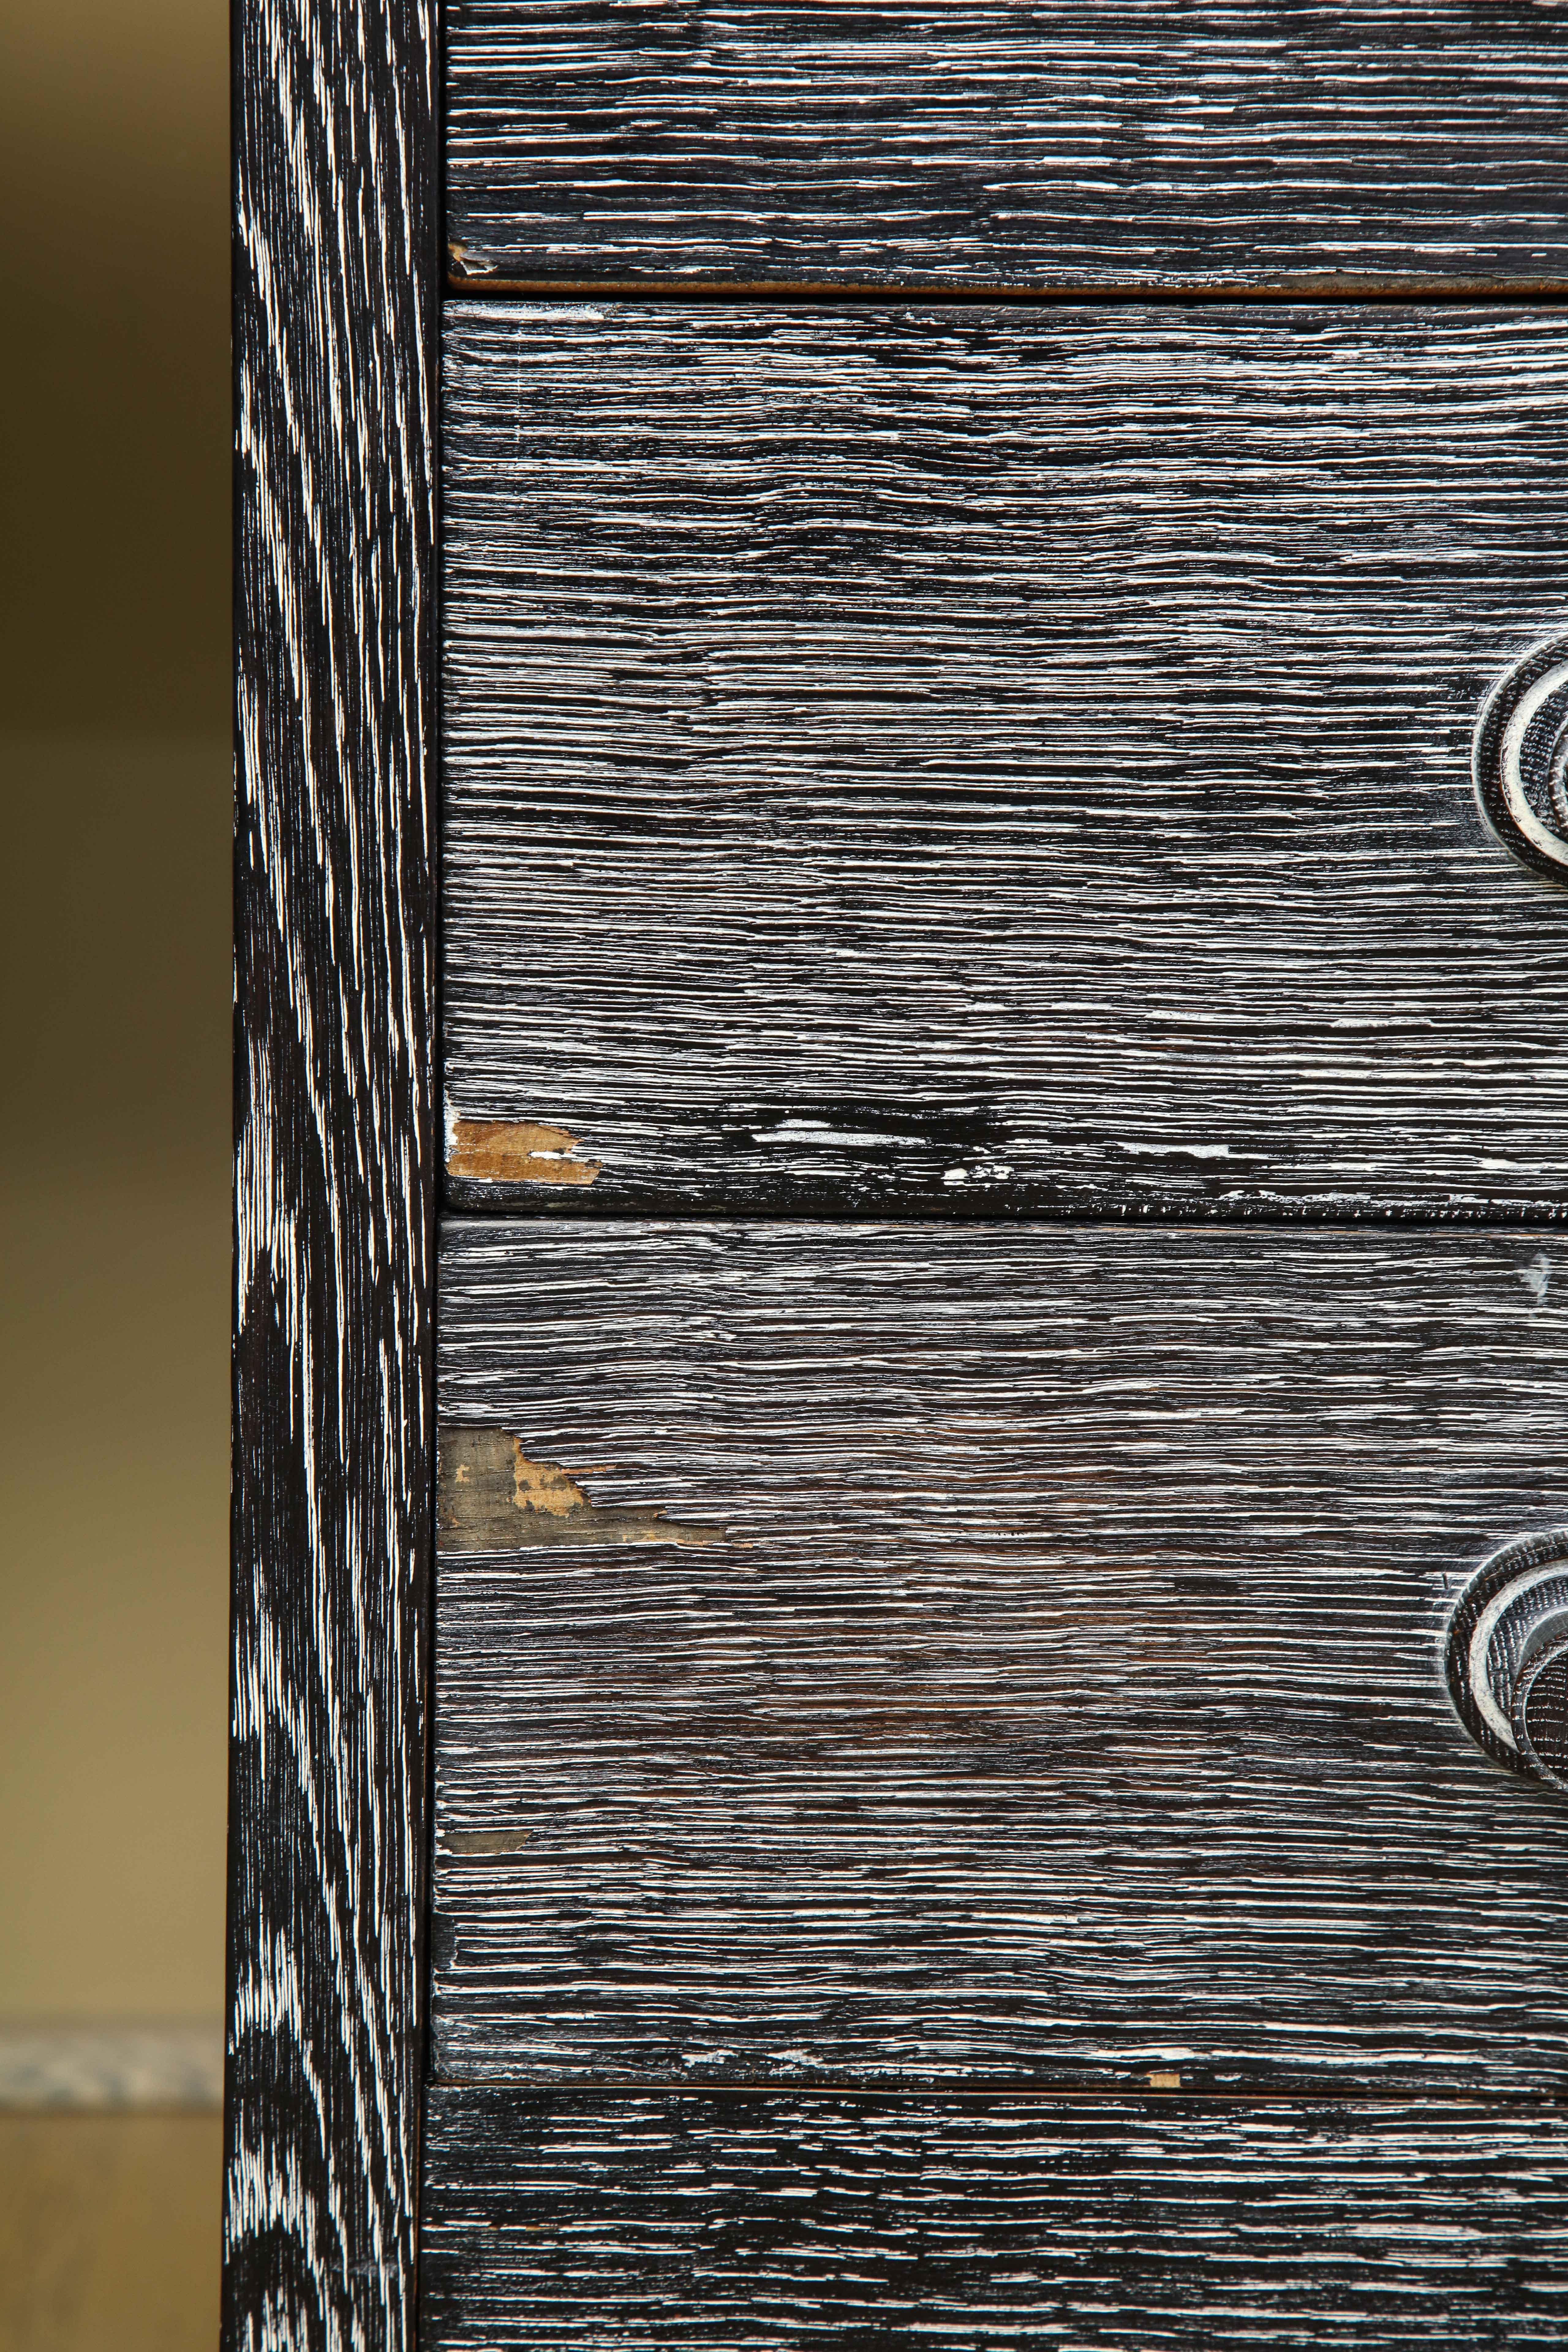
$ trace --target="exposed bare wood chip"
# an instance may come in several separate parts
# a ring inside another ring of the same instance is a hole
[[[599,1174],[601,1163],[580,1155],[577,1141],[566,1129],[550,1124],[458,1118],[453,1124],[447,1159],[449,1176],[480,1182],[590,1185]]]
[[[596,1544],[711,1548],[725,1542],[721,1528],[668,1520],[661,1508],[602,1507],[594,1503],[580,1483],[558,1465],[529,1457],[516,1436],[495,1428],[447,1426],[440,1434],[437,1536],[441,1549],[449,1551],[511,1550],[542,1545]]]

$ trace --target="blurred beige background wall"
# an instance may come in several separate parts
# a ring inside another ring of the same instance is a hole
[[[0,781],[6,841],[0,1072],[0,2022],[218,2020],[222,2007],[226,1666],[229,988],[227,19],[219,0],[12,0],[0,45]],[[0,2352],[100,2340],[172,2347],[216,2313],[216,2123],[142,2119],[89,2147],[34,2120],[0,2135]],[[136,2276],[72,2221],[71,2166],[90,2151],[100,2211],[119,2202],[190,2241],[189,2277],[161,2257]],[[163,2135],[153,2174],[124,2174],[126,2133]],[[54,2273],[35,2251],[55,2230]]]

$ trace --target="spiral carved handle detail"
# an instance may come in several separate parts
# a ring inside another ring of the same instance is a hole
[[[1482,1750],[1510,1769],[1568,1790],[1568,1529],[1517,1539],[1491,1556],[1467,1585],[1450,1618],[1446,1642],[1448,1688],[1462,1722]]]
[[[1568,879],[1568,638],[1559,637],[1532,650],[1509,670],[1489,694],[1477,724],[1474,751],[1475,784],[1481,808],[1493,832],[1523,863],[1560,879]]]

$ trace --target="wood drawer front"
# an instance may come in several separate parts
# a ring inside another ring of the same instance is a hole
[[[1568,342],[1558,317],[1425,311],[753,310],[454,305],[445,385],[445,1066],[453,1197],[559,1209],[984,1213],[1048,1208],[1560,1214],[1568,1106],[1568,929],[1562,889],[1528,874],[1486,831],[1470,780],[1477,708],[1506,666],[1563,621],[1568,520]]]
[[[735,281],[1247,283],[1265,279],[1563,280],[1568,274],[1568,201],[1560,161],[1568,69],[1556,7],[1381,0],[1337,8],[1237,5],[1152,10],[1094,0],[1074,6],[939,0],[921,6],[841,7],[656,0],[608,7],[578,0],[457,0],[447,15],[446,195],[453,262],[461,272],[527,278],[654,273]]]
[[[663,2097],[556,2100],[436,2087],[426,2120],[430,2181],[422,2215],[422,2345],[502,2352],[542,2345],[758,2347],[939,2343],[944,2347],[1556,2347],[1568,2320],[1568,2138],[1560,2115],[1498,2116],[1452,2104],[1322,2111],[1133,2103]]]
[[[1437,1653],[1447,1601],[1494,1546],[1563,1515],[1564,1270],[1549,1234],[679,1225],[574,1227],[449,1221],[441,1251],[432,2063],[437,2083],[1117,2086],[1536,2095],[1567,2074],[1568,1817],[1561,1801],[1485,1761],[1450,1712]],[[475,1429],[505,1457],[504,1492],[471,1472]]]

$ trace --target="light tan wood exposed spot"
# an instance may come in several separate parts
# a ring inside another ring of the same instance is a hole
[[[529,1842],[531,1832],[525,1829],[500,1829],[486,1831],[448,1831],[443,1842],[447,1853],[466,1858],[489,1858],[510,1855],[521,1851]]]
[[[589,1185],[600,1173],[601,1162],[579,1156],[578,1142],[567,1130],[551,1124],[459,1118],[454,1123],[447,1167],[451,1177],[483,1182]]]
[[[659,1507],[599,1506],[577,1480],[557,1464],[529,1457],[516,1435],[493,1428],[457,1426],[442,1430],[439,1444],[437,1533],[440,1548],[450,1552],[512,1550],[543,1545],[580,1543],[706,1549],[725,1544],[722,1528],[669,1520]]]

